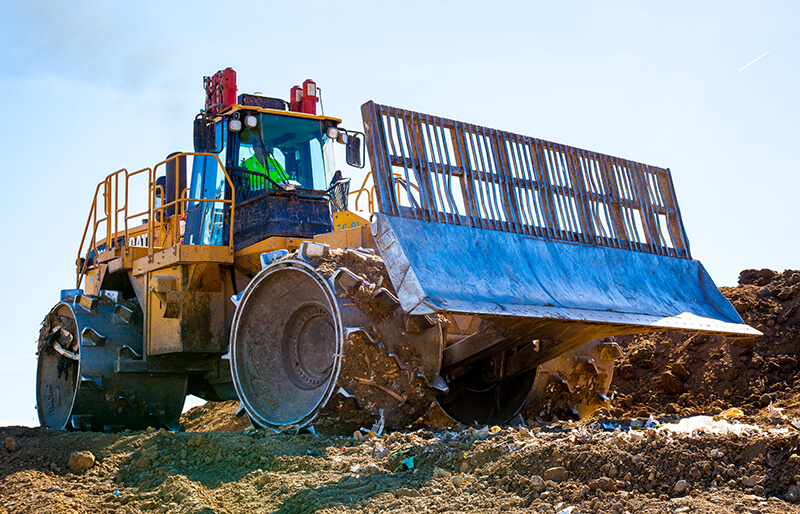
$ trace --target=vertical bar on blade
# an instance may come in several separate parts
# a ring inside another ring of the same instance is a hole
[[[374,182],[378,192],[378,207],[380,212],[395,216],[399,216],[399,206],[393,190],[392,168],[390,159],[387,154],[386,141],[386,134],[380,107],[371,101],[362,106],[362,117],[365,122],[365,140],[370,142],[370,156]]]
[[[554,203],[555,199],[551,186],[551,182],[547,168],[547,162],[544,155],[543,141],[536,139],[528,139],[528,148],[533,151],[531,157],[535,159],[534,166],[534,170],[537,175],[537,181],[540,185],[539,190],[539,196],[542,203],[542,210],[548,222],[546,228],[550,238],[557,239],[560,228]]]
[[[468,125],[467,130],[465,133],[469,139],[472,152],[472,161],[475,165],[474,170],[476,189],[481,208],[480,219],[484,222],[486,226],[481,228],[496,229],[496,224],[491,209],[491,204],[487,198],[487,194],[485,190],[485,180],[481,177],[481,173],[486,174],[482,163],[478,156],[479,152],[478,143],[479,138],[474,125]]]
[[[476,145],[478,154],[480,159],[482,174],[481,180],[482,190],[486,192],[484,196],[490,208],[490,212],[486,214],[492,224],[492,228],[496,230],[502,230],[502,220],[497,209],[495,204],[496,198],[493,194],[493,186],[491,180],[492,173],[488,168],[483,149],[485,142],[485,135],[477,132],[484,127],[475,126]]]
[[[569,181],[564,170],[566,166],[564,160],[564,156],[560,149],[562,145],[555,143],[551,143],[553,150],[553,155],[556,160],[556,165],[555,167],[559,174],[559,178],[561,193],[562,203],[565,207],[564,212],[570,227],[570,233],[568,237],[575,241],[584,242],[580,233],[578,223],[576,222],[574,210],[569,198],[574,198],[570,190],[572,185]]]
[[[633,251],[632,238],[626,223],[626,216],[623,210],[623,194],[619,182],[616,169],[612,159],[606,155],[601,155],[601,160],[604,171],[607,177],[607,182],[610,188],[610,206],[613,214],[614,226],[617,235],[617,239],[621,247],[626,247]]]
[[[580,159],[578,155],[579,150],[574,148],[570,148],[564,152],[567,160],[572,183],[572,188],[576,195],[575,202],[578,208],[578,214],[585,238],[585,242],[597,243],[596,233],[592,226],[590,207],[586,197],[586,185],[583,179],[583,170]]]
[[[634,251],[641,251],[641,246],[640,235],[636,224],[634,211],[636,204],[631,187],[632,178],[629,170],[620,160],[614,159],[614,164],[621,190],[624,210],[623,210],[627,231],[632,242]]]
[[[487,189],[490,195],[497,219],[497,223],[501,231],[509,232],[508,227],[507,215],[504,211],[497,191],[500,181],[496,171],[496,155],[494,159],[490,154],[492,146],[490,138],[486,134],[486,127],[479,127],[481,134],[482,147],[485,148],[485,158],[484,161],[486,170],[486,181]],[[484,157],[483,152],[482,155],[482,160]]]
[[[538,235],[538,216],[531,209],[532,204],[531,200],[534,184],[529,175],[529,171],[523,161],[519,140],[519,136],[515,134],[510,134],[508,144],[512,150],[510,154],[512,158],[514,168],[517,172],[518,182],[522,185],[518,189],[518,194],[521,214],[525,221],[525,233],[531,235]]]
[[[405,153],[405,149],[408,143],[407,139],[402,139],[402,133],[405,132],[405,121],[403,131],[400,130],[399,118],[394,112],[392,118],[393,116],[395,123],[395,131],[397,134],[399,141],[398,141],[401,153],[400,157],[403,163],[406,195],[409,203],[411,215],[414,219],[420,219],[421,214],[418,203],[414,198],[411,191],[411,185],[407,162],[409,158],[406,157]],[[392,184],[394,187],[394,178],[392,174]]]
[[[601,164],[595,152],[587,152],[586,159],[590,164],[592,172],[590,176],[593,186],[596,190],[596,199],[595,203],[598,217],[597,222],[601,228],[602,236],[606,246],[619,247],[619,242],[614,235],[613,217],[609,203],[609,198],[608,185],[604,180],[604,176]],[[603,215],[602,220],[599,213],[602,208]]]
[[[535,216],[537,221],[536,234],[546,238],[551,231],[552,227],[547,218],[546,208],[544,204],[546,193],[544,190],[545,184],[540,180],[536,165],[537,165],[536,158],[531,152],[531,147],[530,138],[519,136],[523,139],[519,142],[519,149],[521,157],[524,162],[527,175],[531,182],[530,195],[531,207],[535,212]]]
[[[447,215],[444,206],[443,192],[441,188],[439,177],[438,161],[435,160],[433,153],[433,145],[431,141],[430,133],[429,114],[421,114],[418,124],[420,131],[420,135],[418,138],[423,145],[425,151],[426,161],[426,176],[431,185],[431,187],[434,204],[437,214],[437,220],[439,220],[438,213],[441,213],[447,223]],[[423,134],[427,136],[427,140],[422,138]],[[425,126],[424,132],[421,128]],[[424,115],[424,124],[422,117]]]
[[[515,196],[513,192],[514,186],[514,182],[509,170],[503,135],[494,129],[490,129],[490,141],[494,149],[495,163],[498,181],[498,189],[503,200],[503,204],[506,215],[506,219],[508,224],[507,228],[509,233],[521,233],[521,225],[519,222],[519,214],[516,207]]]
[[[417,113],[410,111],[403,111],[403,118],[405,125],[407,137],[412,155],[412,162],[417,180],[417,186],[420,192],[420,197],[422,209],[422,219],[426,219],[430,221],[440,221],[436,207],[429,176],[427,172],[427,159],[423,162],[423,158],[426,158],[424,149],[419,121],[416,117]],[[409,123],[409,116],[411,119]]]
[[[436,135],[436,143],[441,162],[444,167],[445,163],[447,168],[446,185],[446,191],[448,202],[450,206],[454,224],[461,224],[461,215],[452,193],[452,178],[453,163],[451,163],[449,153],[445,141],[445,131],[448,130],[444,125],[441,118],[435,118],[436,123],[434,127],[434,132]],[[442,150],[443,146],[445,159],[441,160]],[[445,179],[443,174],[443,181]]]
[[[675,216],[679,226],[680,233],[682,244],[685,254],[684,258],[691,259],[690,246],[682,220],[680,209],[679,209],[673,183],[670,169],[665,169],[666,181],[669,187],[668,188],[672,204],[673,204]]]
[[[686,242],[684,237],[683,228],[679,220],[678,208],[673,193],[671,177],[668,170],[659,169],[658,179],[660,184],[666,210],[668,227],[676,253],[680,257],[680,251],[686,251]],[[688,251],[686,256],[688,257]]]
[[[451,186],[451,170],[449,164],[447,164],[447,175],[445,175],[445,161],[449,161],[449,157],[443,158],[439,135],[440,126],[437,123],[437,118],[426,115],[426,131],[431,153],[437,158],[435,161],[437,171],[436,178],[437,188],[439,188],[439,196],[441,203],[441,210],[443,214],[445,222],[453,224],[460,224],[459,214],[450,190]],[[431,137],[431,126],[433,126],[433,133],[434,137]],[[449,212],[444,206],[449,206]]]
[[[474,186],[474,179],[468,153],[465,160],[465,152],[466,140],[464,136],[464,131],[460,128],[461,124],[455,120],[451,135],[454,151],[454,155],[457,165],[463,170],[462,181],[462,192],[467,210],[467,214],[471,219],[473,227],[485,227],[481,218]],[[455,149],[459,150],[456,153]]]
[[[666,216],[666,209],[657,179],[657,174],[655,168],[645,164],[641,164],[649,197],[651,201],[651,209],[654,225],[654,229],[658,238],[661,253],[665,255],[669,255],[671,251],[668,244],[667,238],[668,234],[665,234],[666,227],[662,228],[661,221],[661,211],[662,207]]]
[[[627,164],[631,168],[635,184],[635,191],[637,195],[639,203],[639,211],[640,217],[644,226],[647,243],[650,249],[650,253],[658,254],[657,237],[653,230],[653,221],[649,196],[646,189],[647,185],[643,183],[645,179],[639,167],[638,163],[627,160]]]
[[[599,245],[605,245],[603,225],[600,221],[600,216],[597,209],[597,202],[594,196],[599,194],[599,189],[595,183],[593,175],[592,162],[586,155],[586,150],[575,149],[575,158],[583,186],[584,204],[586,208],[588,226],[591,231],[588,236],[594,240],[594,244]]]

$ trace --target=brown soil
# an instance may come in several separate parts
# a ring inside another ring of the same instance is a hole
[[[243,429],[247,418],[235,418],[236,401],[198,407],[183,415],[185,434],[153,430],[112,434],[58,432],[39,428],[5,427],[0,430],[0,512],[179,512],[183,513],[290,512],[572,512],[769,513],[800,512],[800,442],[797,370],[800,272],[743,271],[739,287],[723,289],[747,322],[765,332],[763,337],[748,341],[679,334],[662,334],[620,338],[627,355],[619,361],[612,389],[615,407],[581,423],[553,422],[524,427],[411,429],[357,441],[352,437],[281,434]],[[728,407],[739,407],[747,417],[737,420],[759,425],[761,432],[747,435],[671,435],[663,429],[629,430],[653,414],[657,423],[703,413],[716,414]],[[81,460],[72,453],[89,451],[96,461],[89,469],[80,470]]]

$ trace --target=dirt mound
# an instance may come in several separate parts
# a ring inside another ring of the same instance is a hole
[[[739,287],[722,289],[746,321],[766,334],[750,340],[668,333],[619,339],[627,355],[618,361],[613,388],[616,407],[582,423],[554,422],[521,427],[452,427],[390,433],[371,438],[282,434],[250,429],[247,417],[235,417],[238,401],[209,404],[190,410],[181,418],[187,433],[151,430],[113,434],[74,433],[16,427],[0,428],[0,512],[56,513],[71,512],[269,513],[532,512],[554,514],[647,512],[770,513],[800,512],[800,412],[795,404],[800,398],[798,371],[800,272],[742,271]],[[673,433],[661,424],[679,419],[674,414],[718,413],[726,407],[740,407],[748,417],[738,419],[758,426],[748,428],[731,420],[694,417],[682,420],[729,428],[730,433]]]
[[[695,512],[798,512],[800,454],[798,430],[784,419],[776,425],[765,425],[744,435],[679,435],[663,429],[628,430],[631,423],[542,424],[530,427],[446,429],[391,433],[357,442],[351,437],[276,434],[268,431],[181,433],[151,430],[121,434],[77,433],[9,427],[0,432],[7,449],[0,451],[0,512],[118,512],[237,513],[254,512],[307,513],[460,512]],[[76,459],[78,453],[89,460]]]
[[[193,408],[184,413],[181,417],[180,422],[185,431],[190,432],[208,432],[212,431],[221,432],[231,432],[244,430],[252,426],[246,414],[235,416],[240,404],[237,400],[231,400],[222,402],[210,402]]]
[[[614,397],[612,413],[617,416],[645,416],[651,413],[684,414],[721,411],[729,407],[737,407],[749,414],[756,414],[771,404],[789,409],[796,409],[800,394],[800,362],[800,272],[789,270],[779,273],[767,269],[742,271],[738,287],[721,288],[746,323],[763,332],[763,336],[747,339],[728,339],[716,336],[676,333],[663,333],[617,338],[627,355],[617,361],[612,389]]]

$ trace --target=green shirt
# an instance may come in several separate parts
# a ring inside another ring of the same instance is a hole
[[[243,161],[243,166],[249,171],[259,173],[267,176],[276,183],[280,183],[285,181],[289,178],[283,167],[275,158],[270,155],[266,156],[268,167],[264,166],[255,155],[254,155]],[[257,187],[258,178],[255,176],[250,176],[250,185]],[[272,184],[268,184],[267,187],[272,187]]]

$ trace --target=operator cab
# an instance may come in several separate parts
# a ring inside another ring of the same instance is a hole
[[[212,200],[233,199],[235,206],[233,224],[235,251],[273,236],[308,238],[333,230],[333,212],[346,209],[346,198],[350,180],[338,180],[342,174],[335,172],[333,145],[335,141],[348,142],[348,163],[353,149],[357,145],[355,153],[363,156],[363,135],[357,134],[347,141],[346,131],[338,128],[339,119],[307,113],[286,110],[287,103],[282,100],[251,95],[240,95],[237,103],[209,116],[207,108],[195,121],[195,151],[211,154],[194,158],[188,197]],[[191,202],[187,210],[184,243],[198,245],[228,245],[227,221],[230,214],[228,205],[217,202]],[[224,165],[231,183],[226,180],[220,163]]]

